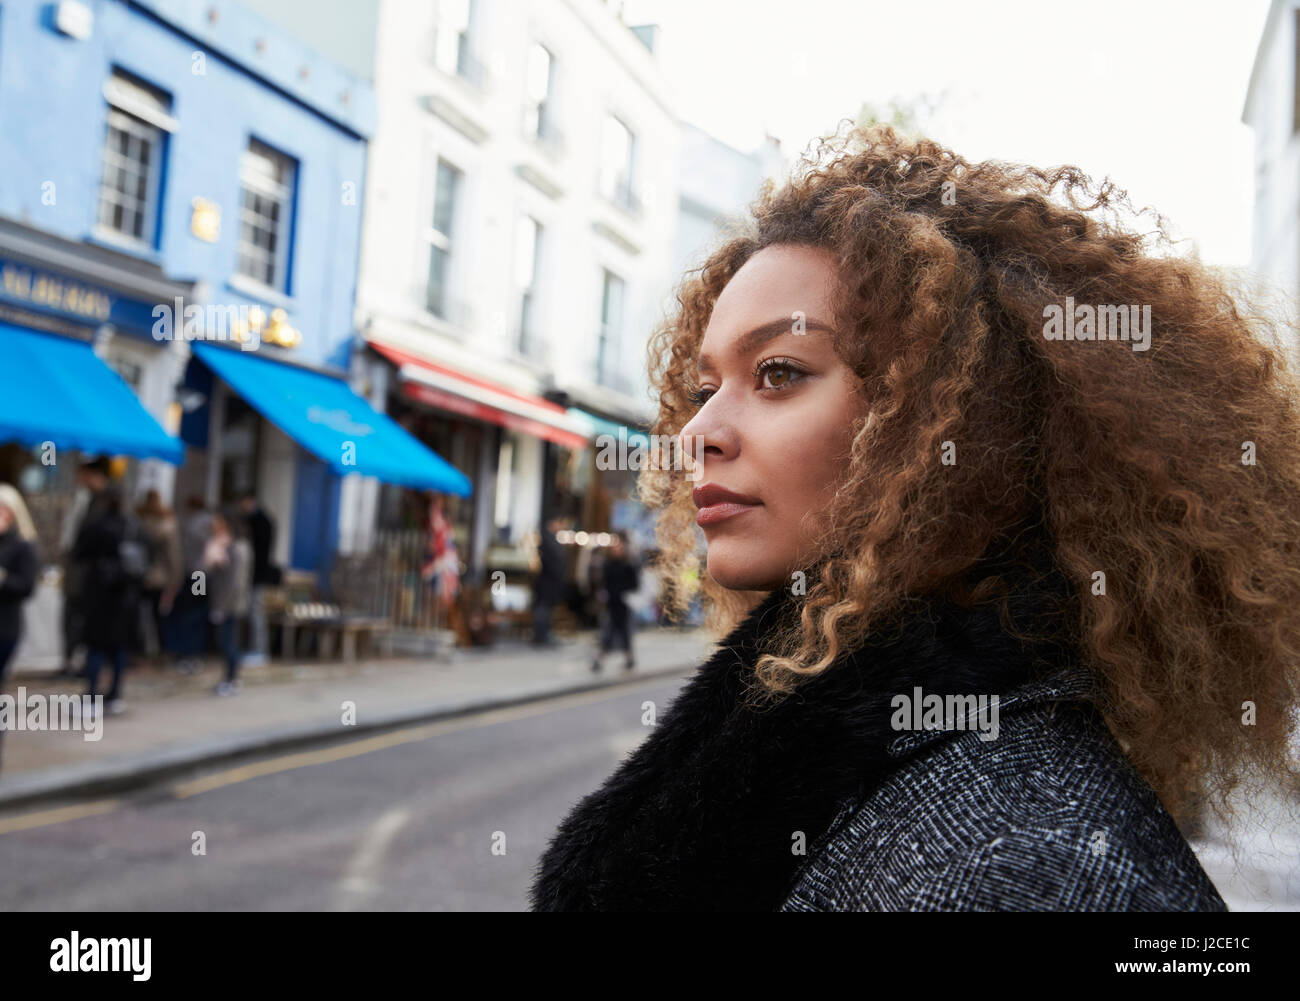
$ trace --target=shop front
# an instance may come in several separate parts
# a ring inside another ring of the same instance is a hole
[[[450,507],[450,515],[469,581],[483,582],[494,569],[511,575],[527,574],[537,532],[550,511],[545,472],[551,455],[586,449],[589,429],[552,401],[511,388],[391,346],[370,341],[371,348],[393,368],[387,400],[388,412],[422,441],[445,454],[474,481],[475,503]],[[380,526],[398,527],[405,516],[400,498],[390,497],[380,505]]]
[[[433,490],[458,498],[469,497],[472,485],[465,476],[383,414],[378,413],[335,374],[293,363],[262,348],[252,352],[207,342],[193,345],[194,358],[186,374],[186,390],[198,401],[182,423],[182,434],[192,453],[182,477],[187,487],[210,505],[233,501],[252,491],[277,524],[275,563],[317,574],[323,590],[329,590],[329,573],[338,545],[342,478],[356,475],[416,490]]]
[[[34,597],[25,605],[26,629],[14,663],[26,669],[56,669],[62,661],[62,563],[75,528],[70,522],[77,490],[77,469],[83,458],[102,454],[113,458],[114,474],[131,504],[152,488],[169,497],[176,464],[183,460],[183,445],[167,430],[176,427],[173,388],[181,356],[178,345],[153,338],[154,303],[190,296],[193,286],[168,280],[156,266],[107,249],[71,242],[7,221],[0,221],[0,408],[0,480],[14,484],[23,495],[37,527],[39,556],[46,569]]]
[[[568,414],[589,426],[589,446],[562,458],[555,466],[556,495],[578,513],[571,521],[575,528],[562,541],[584,550],[578,566],[599,568],[614,531],[623,535],[633,556],[642,565],[642,589],[635,608],[639,619],[646,624],[658,621],[657,590],[652,563],[656,547],[656,516],[638,497],[638,480],[649,458],[650,436],[635,426],[633,417],[570,405]]]

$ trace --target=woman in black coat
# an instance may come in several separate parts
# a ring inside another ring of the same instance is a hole
[[[126,513],[121,492],[111,485],[91,509],[79,532],[71,556],[84,567],[84,641],[87,647],[86,673],[89,695],[93,700],[97,693],[100,668],[107,658],[114,674],[105,702],[111,713],[123,710],[122,687],[128,651],[134,641],[143,579],[148,565],[147,549],[142,535]]]
[[[1225,910],[1184,835],[1203,801],[1226,811],[1226,793],[1242,771],[1284,781],[1300,650],[1300,451],[1300,414],[1271,329],[1198,262],[1147,252],[1142,237],[1071,206],[1122,198],[1069,168],[1046,172],[999,162],[971,164],[927,139],[903,139],[885,127],[842,135],[756,204],[751,227],[719,248],[679,291],[680,309],[651,344],[660,410],[653,434],[680,447],[648,465],[645,496],[659,498],[662,579],[689,580],[700,526],[708,549],[703,591],[724,639],[637,750],[565,819],[540,860],[530,900],[543,910]],[[665,603],[680,614],[694,595],[673,587]]]

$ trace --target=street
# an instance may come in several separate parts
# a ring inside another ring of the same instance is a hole
[[[523,910],[534,864],[565,811],[603,780],[648,731],[640,722],[645,699],[663,712],[683,680],[659,679],[414,727],[312,751],[280,755],[78,807],[101,812],[27,829],[12,830],[16,817],[32,817],[32,810],[0,814],[0,909],[69,911],[140,910]],[[197,831],[206,839],[206,855],[192,854]],[[504,854],[492,849],[504,834]]]

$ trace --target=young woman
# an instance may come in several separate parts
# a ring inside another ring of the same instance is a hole
[[[885,127],[824,142],[783,189],[763,192],[748,231],[729,239],[679,290],[680,308],[650,345],[660,410],[654,433],[679,436],[688,462],[661,462],[642,476],[643,495],[658,506],[664,579],[676,581],[696,557],[695,522],[708,545],[704,591],[725,639],[621,767],[567,816],[541,860],[531,896],[534,909],[857,910],[1225,910],[1182,833],[1203,797],[1218,807],[1240,776],[1283,778],[1300,643],[1300,432],[1291,379],[1268,321],[1236,302],[1224,280],[1192,260],[1159,255],[1117,218],[1125,195],[1076,171],[969,162],[931,141],[902,139]]]

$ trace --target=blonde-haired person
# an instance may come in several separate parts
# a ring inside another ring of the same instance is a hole
[[[38,563],[35,545],[36,534],[33,522],[21,494],[10,484],[0,482],[0,686],[4,683],[10,661],[22,637],[23,605],[35,589],[37,579]]]
[[[531,905],[544,910],[1225,910],[1225,905],[1179,828],[1202,793],[1219,810],[1244,772],[1287,780],[1287,740],[1300,660],[1300,415],[1279,329],[1199,262],[1154,251],[1112,211],[1124,195],[1070,167],[1046,170],[999,161],[971,163],[931,140],[902,138],[888,127],[839,135],[812,152],[785,186],[762,193],[747,229],[726,241],[679,289],[679,307],[650,345],[660,413],[651,434],[682,437],[695,468],[653,461],[641,480],[643,496],[656,506],[665,580],[695,558],[697,524],[707,544],[706,598],[726,637],[633,754],[564,821],[540,862]],[[1099,340],[1098,312],[1133,321]],[[1254,725],[1243,725],[1242,700],[1255,705]],[[1070,338],[1058,320],[1072,310]]]

